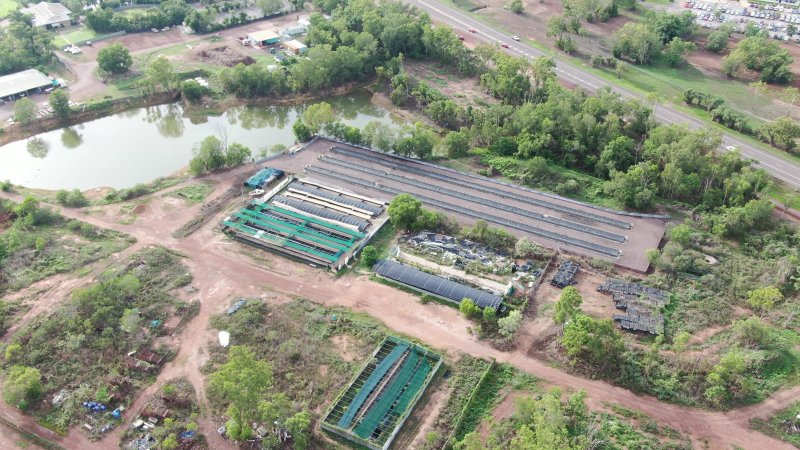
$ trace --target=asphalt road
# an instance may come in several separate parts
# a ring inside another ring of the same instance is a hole
[[[525,43],[513,41],[510,37],[479,21],[451,6],[435,0],[403,0],[427,12],[435,21],[448,24],[457,30],[457,34],[466,34],[470,28],[476,31],[472,35],[488,43],[507,43],[510,47],[504,50],[509,53],[530,58],[546,56],[543,52]],[[727,151],[728,146],[739,148],[742,156],[756,161],[756,165],[764,169],[774,177],[800,190],[800,164],[784,159],[747,142],[733,135],[725,133],[723,137],[723,145],[720,150]],[[641,96],[598,77],[557,56],[555,56],[557,76],[570,83],[579,86],[589,92],[594,92],[601,88],[609,87],[624,98],[642,99]],[[661,122],[669,124],[683,124],[692,129],[708,126],[705,122],[693,116],[680,111],[668,104],[659,104],[655,109],[655,117]]]

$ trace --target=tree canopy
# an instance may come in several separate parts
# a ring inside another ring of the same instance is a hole
[[[118,42],[116,42],[98,51],[97,59],[98,65],[100,69],[106,72],[114,74],[119,74],[126,73],[130,68],[133,62],[130,53],[127,48]]]

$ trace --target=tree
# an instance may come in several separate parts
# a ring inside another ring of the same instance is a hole
[[[361,254],[361,265],[368,268],[372,268],[378,260],[380,256],[379,253],[375,247],[371,245],[367,245],[362,249]]]
[[[44,66],[52,61],[55,48],[53,42],[54,34],[45,28],[32,25],[32,16],[19,11],[14,11],[8,14],[9,23],[0,30],[0,75],[17,72],[39,66]]]
[[[508,315],[508,316],[498,319],[498,331],[500,335],[509,340],[517,333],[522,323],[522,313],[518,310],[512,310]]]
[[[695,44],[688,41],[684,41],[679,37],[675,37],[664,47],[663,52],[665,58],[670,66],[677,67],[684,64],[686,55],[696,50],[697,48]]]
[[[4,401],[8,404],[23,410],[33,405],[42,395],[42,384],[40,371],[36,368],[14,365],[8,370],[3,388]]]
[[[731,26],[727,24],[724,24],[717,30],[711,33],[708,38],[706,45],[706,49],[710,51],[719,53],[727,47],[731,32],[733,30]]]
[[[244,164],[251,156],[251,150],[245,145],[237,143],[233,143],[225,150],[225,165],[228,167],[235,167]]]
[[[714,404],[720,405],[730,398],[734,392],[742,387],[744,380],[742,376],[747,368],[747,363],[741,349],[734,347],[726,353],[707,375],[706,380],[709,386],[704,393],[707,399]]]
[[[760,80],[769,83],[788,83],[792,78],[791,67],[793,60],[790,53],[765,37],[758,35],[742,39],[727,57],[723,58],[723,72],[730,77],[735,77],[744,67],[748,70],[760,72]]]
[[[580,307],[582,303],[582,297],[577,289],[572,286],[566,286],[563,290],[559,299],[555,304],[554,321],[557,324],[563,324],[570,319],[581,312]]]
[[[670,241],[676,242],[682,245],[682,246],[686,246],[691,243],[692,235],[692,228],[685,224],[681,224],[671,228],[668,232],[668,236]]]
[[[193,150],[193,157],[190,161],[190,170],[194,175],[198,175],[223,168],[226,164],[226,153],[220,140],[215,136],[208,136],[197,146]]]
[[[97,60],[99,68],[105,72],[113,74],[119,74],[126,73],[130,68],[132,64],[132,58],[128,49],[118,42],[116,42],[102,49],[98,53]]]
[[[580,313],[565,325],[560,343],[565,350],[567,355],[574,358],[580,358],[592,365],[603,367],[611,367],[618,358],[624,347],[621,338],[616,330],[612,321],[608,319],[596,319]]]
[[[524,6],[522,2],[522,0],[512,0],[509,6],[509,10],[514,13],[517,14],[523,14],[524,12]]]
[[[400,194],[395,197],[388,206],[387,211],[390,219],[394,226],[400,229],[409,230],[416,221],[422,212],[422,202],[408,194]]]
[[[65,120],[70,116],[69,94],[63,90],[59,89],[52,92],[49,98],[49,103],[54,112],[54,113],[59,120]]]
[[[207,89],[195,80],[187,80],[181,83],[181,87],[182,95],[190,102],[195,102],[201,99]]]
[[[481,314],[481,308],[476,305],[472,299],[468,298],[464,298],[459,304],[459,310],[466,318],[471,319],[476,317]]]
[[[169,434],[161,443],[161,450],[172,450],[176,449],[179,445],[179,443],[175,435],[176,434]]]
[[[610,180],[603,184],[603,190],[622,204],[622,205],[640,210],[649,209],[652,205],[654,200],[657,187],[656,182],[659,172],[657,166],[651,163],[646,162],[642,162],[630,167],[627,172],[617,171],[612,171]]]
[[[268,16],[278,12],[284,7],[283,0],[257,0],[256,5],[261,9],[264,16]]]
[[[635,142],[630,138],[626,136],[620,136],[606,144],[600,155],[600,158],[595,167],[595,171],[599,176],[606,177],[611,173],[617,171],[627,171],[634,162],[635,158],[634,150],[635,148]]]
[[[783,89],[782,97],[788,104],[789,102],[789,107],[786,114],[787,117],[791,115],[791,111],[794,105],[800,98],[800,89],[790,86]]]
[[[309,106],[303,114],[303,121],[313,133],[317,133],[323,126],[336,120],[336,116],[330,104],[326,102],[321,102]]]
[[[310,414],[305,411],[297,413],[287,420],[285,424],[287,430],[292,437],[293,447],[296,450],[305,450],[309,448],[310,444],[310,438],[309,434],[310,430],[311,418]]]
[[[648,64],[661,51],[662,45],[659,35],[646,25],[642,23],[628,22],[611,36],[613,45],[612,49],[613,55],[617,58],[627,58],[639,64]]]
[[[175,83],[176,77],[173,66],[167,58],[163,56],[159,56],[149,64],[145,72],[145,82],[153,92],[159,87],[166,91],[170,91]]]
[[[757,129],[757,134],[762,141],[766,142],[775,147],[791,152],[795,150],[797,146],[796,139],[800,137],[800,125],[794,119],[784,116],[770,122],[767,122]]]
[[[413,155],[421,159],[426,159],[432,155],[434,146],[436,142],[435,133],[419,122],[412,127],[409,135],[396,141],[393,149],[397,153],[404,156],[409,156]]]
[[[444,144],[447,150],[447,153],[450,158],[455,158],[465,156],[469,150],[470,141],[468,132],[469,131],[463,128],[459,131],[451,131],[447,133],[444,140]]]
[[[78,208],[86,206],[89,204],[89,200],[85,197],[81,191],[77,189],[71,190],[73,191],[59,190],[56,194],[56,201],[60,204],[64,206],[74,208]]]
[[[253,433],[248,424],[258,419],[260,401],[271,390],[273,383],[273,374],[271,366],[267,362],[257,360],[251,350],[242,346],[231,346],[228,355],[228,360],[215,372],[209,376],[209,396],[221,402],[228,404],[228,415],[235,426],[232,431],[229,427],[228,434],[232,439],[239,440]]]
[[[758,288],[748,293],[748,305],[753,309],[762,314],[769,312],[773,308],[775,304],[780,303],[784,299],[783,295],[779,289],[773,286]]]
[[[35,111],[36,105],[30,98],[26,97],[16,101],[14,105],[14,120],[20,123],[24,124],[28,124],[32,122],[36,116]]]
[[[299,119],[292,125],[293,132],[295,136],[298,141],[303,142],[310,140],[314,133],[310,127],[304,123],[303,119]]]

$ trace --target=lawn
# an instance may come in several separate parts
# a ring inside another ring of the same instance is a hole
[[[61,48],[74,43],[92,39],[96,36],[95,32],[87,28],[82,26],[56,35],[54,42],[57,47]],[[0,0],[0,5],[1,3],[8,0]]]
[[[20,6],[13,0],[0,0],[0,18],[4,18],[11,12],[17,9]]]

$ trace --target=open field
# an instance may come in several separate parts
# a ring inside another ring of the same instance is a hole
[[[645,272],[649,264],[645,255],[645,250],[657,247],[664,230],[664,220],[616,212],[584,204],[560,197],[500,183],[487,178],[456,172],[445,168],[337,144],[339,148],[331,150],[332,141],[320,139],[295,155],[270,160],[270,165],[291,172],[305,171],[308,177],[350,189],[357,193],[389,201],[396,193],[405,192],[414,195],[428,206],[456,216],[467,224],[472,224],[478,219],[506,227],[519,236],[526,235],[550,248],[560,248],[581,254],[608,260],[625,267]],[[518,222],[524,216],[525,224]]]
[[[55,45],[60,48],[74,43],[91,39],[95,37],[96,33],[92,30],[84,26],[80,26],[78,27],[69,29],[66,31],[56,34],[54,41]]]

